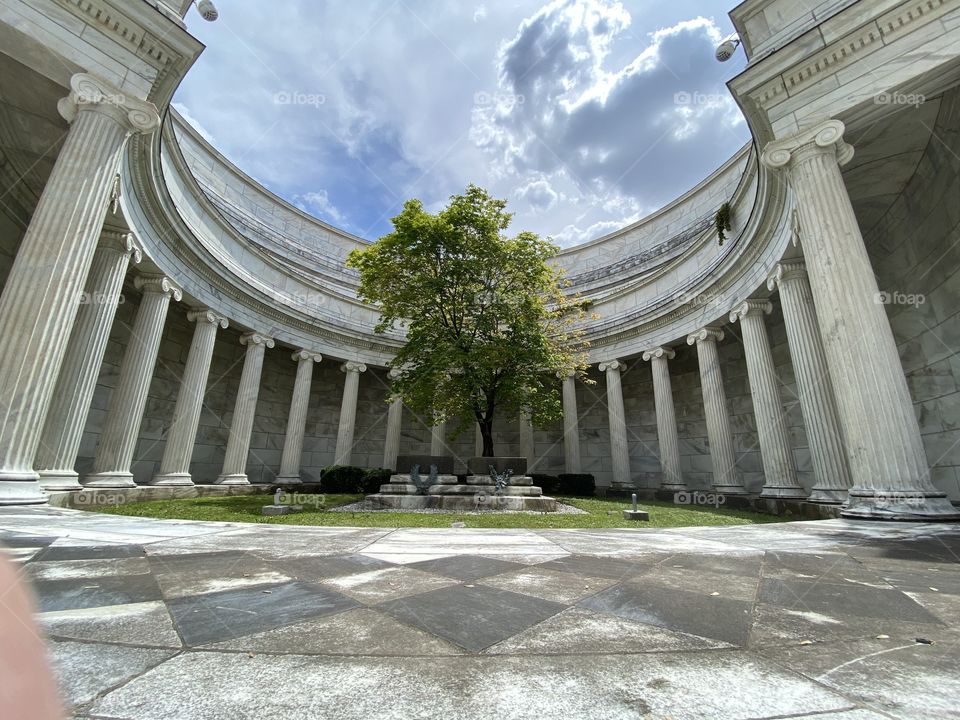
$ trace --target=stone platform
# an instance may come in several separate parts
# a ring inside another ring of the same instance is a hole
[[[0,508],[0,544],[35,594],[39,622],[70,713],[85,720],[227,720],[275,717],[287,720],[406,720],[410,718],[509,718],[513,720],[566,720],[584,718],[877,720],[956,717],[960,685],[960,526],[835,520],[764,525],[616,530],[506,530],[311,527],[158,520],[49,508]]]
[[[468,476],[465,484],[458,484],[456,476],[439,475],[428,489],[426,495],[420,494],[416,485],[410,482],[410,475],[392,475],[390,482],[381,486],[380,492],[366,497],[366,501],[372,509],[395,509],[399,510],[434,509],[456,512],[468,512],[484,510],[499,510],[545,512],[555,512],[557,508],[556,499],[544,496],[540,487],[534,486],[531,476],[511,477],[510,484],[498,493],[496,487],[490,483],[490,476],[474,475]]]

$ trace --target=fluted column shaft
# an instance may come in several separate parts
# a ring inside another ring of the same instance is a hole
[[[195,442],[215,343],[217,328],[226,328],[229,323],[206,308],[189,312],[188,319],[196,323],[195,329],[177,398],[172,421],[166,436],[166,442],[159,472],[150,482],[154,485],[194,485],[189,470]]]
[[[143,293],[129,341],[122,360],[119,377],[109,401],[106,421],[97,448],[92,472],[81,481],[87,487],[114,488],[135,487],[131,467],[151,381],[153,376],[163,329],[171,297],[179,301],[183,295],[165,276],[143,275],[136,278],[135,284]]]
[[[578,421],[578,410],[576,392],[576,375],[572,373],[560,374],[562,382],[563,425],[564,431],[563,440],[565,460],[565,471],[569,474],[578,474],[582,472],[580,440]]]
[[[287,427],[281,459],[281,466],[278,481],[289,483],[300,483],[300,469],[314,364],[322,360],[322,355],[305,350],[300,350],[292,355],[292,359],[298,363]]]
[[[723,339],[724,333],[720,328],[708,327],[688,336],[687,341],[689,345],[696,345],[713,473],[713,487],[718,493],[729,494],[745,494],[746,490],[739,478],[736,469],[733,439],[720,367],[717,342]]]
[[[660,458],[662,472],[661,489],[669,491],[682,491],[686,489],[682,476],[680,465],[679,442],[668,362],[675,357],[674,351],[666,347],[658,347],[643,354],[643,360],[651,362],[657,424]]]
[[[403,402],[401,398],[393,398],[389,403],[388,410],[386,434],[382,467],[396,471],[396,466],[400,442],[403,411]],[[387,375],[391,380],[395,379],[399,373],[396,369],[391,369]]]
[[[341,407],[335,456],[335,465],[349,465],[351,461],[356,418],[357,400],[359,385],[359,375],[367,369],[363,363],[355,362],[346,362],[340,368],[345,374],[345,381]]]
[[[813,502],[840,503],[845,502],[851,481],[834,393],[815,315],[813,300],[804,262],[800,259],[780,262],[768,282],[769,289],[779,288],[780,297],[788,339],[788,344],[797,384],[797,389],[803,415],[815,482],[808,499]]]
[[[522,456],[526,458],[528,475],[532,471],[536,461],[534,439],[534,432],[529,411],[522,410],[519,414],[519,431],[520,451]]]
[[[753,406],[765,479],[761,497],[785,498],[805,498],[806,493],[797,480],[782,402],[768,337],[764,322],[764,316],[772,311],[772,304],[766,300],[748,300],[730,314],[731,323],[740,320]]]
[[[431,456],[446,456],[448,453],[446,441],[446,421],[436,424],[431,427],[431,447],[430,452]]]
[[[612,483],[614,487],[624,488],[633,486],[630,474],[629,452],[621,380],[621,370],[626,367],[622,361],[616,360],[599,363],[599,370],[606,373],[606,383],[612,471]]]
[[[58,109],[71,126],[17,253],[0,298],[0,448],[0,505],[46,503],[34,466],[36,452],[78,307],[78,300],[89,271],[126,139],[133,132],[149,132],[160,125],[155,106],[126,96],[113,86],[84,73],[71,77],[71,94],[59,102]]]
[[[259,392],[265,349],[274,347],[274,340],[258,333],[248,333],[241,336],[240,342],[246,346],[246,353],[232,419],[222,472],[217,479],[217,484],[234,485],[248,485],[249,480],[245,471]]]
[[[74,468],[117,307],[130,258],[139,263],[141,255],[129,233],[105,229],[101,234],[100,245],[95,252],[85,288],[44,425],[34,465],[39,473],[41,487],[48,491],[79,490],[81,486]]]
[[[878,287],[839,167],[852,157],[853,149],[843,141],[844,124],[832,119],[790,138],[769,143],[761,156],[767,167],[788,167],[790,183],[797,198],[802,241],[829,370],[833,380],[854,483],[843,511],[843,516],[903,519],[942,519],[960,517],[943,492],[932,485],[915,412],[894,339],[883,305],[877,302]]]

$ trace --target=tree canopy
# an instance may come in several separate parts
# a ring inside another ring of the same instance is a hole
[[[392,219],[394,230],[369,247],[351,252],[346,264],[360,272],[359,297],[381,312],[376,331],[381,333],[398,326],[406,330],[406,342],[391,363],[399,374],[392,386],[392,394],[432,422],[453,421],[455,435],[478,423],[484,438],[484,455],[493,455],[492,424],[495,414],[528,413],[534,425],[541,426],[562,417],[558,372],[585,374],[585,343],[575,325],[585,312],[580,297],[566,297],[563,273],[550,263],[560,248],[528,231],[510,237],[505,233],[512,219],[504,200],[492,198],[485,190],[471,184],[463,194],[452,196],[448,207],[435,214],[427,213],[419,200],[408,200],[401,213]]]

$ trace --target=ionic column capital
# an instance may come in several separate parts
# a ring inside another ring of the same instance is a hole
[[[191,310],[186,314],[189,321],[198,323],[203,322],[218,325],[221,329],[225,329],[229,326],[227,319],[218,315],[208,308],[196,308]]]
[[[655,358],[665,358],[669,360],[675,358],[675,353],[670,347],[664,346],[659,346],[643,353],[642,358],[645,361],[650,361]]]
[[[136,277],[134,283],[136,288],[145,293],[149,293],[164,294],[172,297],[176,302],[182,300],[182,292],[166,275],[156,275],[144,274]]]
[[[792,280],[799,280],[807,278],[806,264],[804,260],[800,259],[793,259],[789,260],[784,260],[777,264],[767,281],[767,286],[770,291],[778,288],[785,282]]]
[[[844,165],[852,159],[855,150],[842,139],[845,129],[843,122],[835,119],[829,119],[806,129],[790,137],[769,142],[761,154],[761,163],[772,170],[788,166],[792,162],[806,156],[828,153],[834,153],[839,165]]]
[[[77,73],[70,78],[70,94],[58,102],[58,111],[68,123],[73,123],[80,113],[86,111],[94,111],[111,117],[133,133],[147,133],[159,128],[160,120],[156,106],[152,103],[130,96],[106,81],[87,73]]]
[[[570,369],[568,370],[561,370],[556,372],[556,377],[560,379],[572,378],[576,377],[577,373],[575,369]]]
[[[351,372],[359,374],[367,370],[367,366],[361,362],[349,361],[343,363],[340,368],[342,372],[348,373]]]
[[[142,251],[132,232],[111,228],[105,227],[101,230],[99,242],[99,247],[108,249],[126,255],[135,264],[142,262]]]
[[[729,316],[730,322],[737,322],[748,316],[761,317],[772,312],[772,305],[769,300],[753,299],[748,299],[731,311]]]
[[[323,358],[321,354],[305,349],[299,349],[291,355],[291,359],[298,362],[304,361],[321,362]]]
[[[724,337],[724,333],[721,328],[713,326],[708,326],[688,335],[686,340],[688,345],[692,345],[707,341],[722,341]]]
[[[263,345],[267,348],[273,348],[275,344],[274,340],[260,333],[254,332],[249,332],[240,336],[240,343],[243,345]]]
[[[401,375],[401,370],[398,368],[391,368],[388,373],[388,379],[394,380]]]
[[[625,363],[618,359],[612,359],[610,360],[603,361],[598,364],[598,368],[600,372],[620,371],[626,369]]]

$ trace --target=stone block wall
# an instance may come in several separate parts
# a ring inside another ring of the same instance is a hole
[[[903,191],[893,198],[881,198],[891,204],[876,224],[862,228],[881,292],[886,293],[886,308],[915,406],[933,483],[956,501],[960,500],[960,321],[960,93],[953,89],[939,99],[940,106],[933,134]],[[906,108],[902,113],[915,113],[919,122],[921,109]]]

